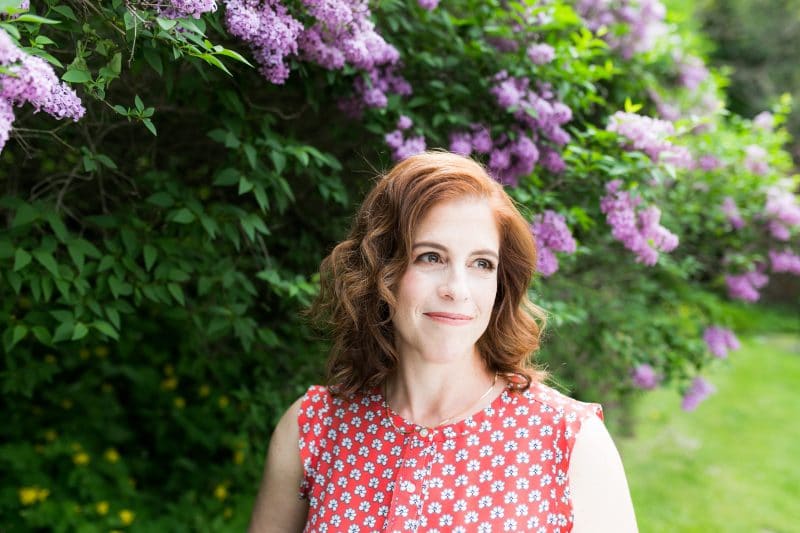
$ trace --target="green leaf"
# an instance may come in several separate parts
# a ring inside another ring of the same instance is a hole
[[[61,4],[52,7],[52,10],[60,14],[66,18],[76,22],[78,22],[78,20],[70,6]]]
[[[93,322],[89,325],[96,329],[105,335],[119,341],[119,335],[117,331],[107,322],[98,320],[98,321]]]
[[[66,227],[60,217],[54,212],[48,213],[47,219],[53,231],[56,236],[62,243],[69,239],[69,233]]]
[[[41,343],[46,345],[50,345],[52,341],[52,338],[49,332],[45,327],[41,326],[35,326],[31,328],[31,331],[37,340]]]
[[[156,128],[153,123],[149,118],[146,118],[142,120],[142,122],[149,131],[155,136],[157,136],[157,132]]]
[[[89,331],[88,327],[84,324],[80,322],[75,324],[73,332],[71,339],[73,341],[79,340],[83,338],[87,335]]]
[[[150,203],[160,207],[165,208],[171,207],[174,203],[174,199],[169,193],[165,192],[157,192],[148,197],[146,201]]]
[[[285,155],[281,152],[274,150],[270,152],[270,156],[275,166],[275,169],[278,174],[282,173],[285,167],[286,159]]]
[[[177,20],[168,19],[157,17],[156,20],[157,23],[163,30],[168,31],[175,27],[177,24]]]
[[[18,272],[27,266],[31,262],[32,256],[22,248],[18,248],[15,254],[15,260],[13,270],[14,272]]]
[[[4,239],[0,239],[0,259],[7,259],[14,256],[15,252],[12,243],[9,241]]]
[[[145,48],[143,52],[144,57],[147,62],[151,67],[155,71],[161,76],[163,76],[163,63],[160,54],[157,49],[153,48]]]
[[[167,288],[175,300],[181,305],[185,305],[184,295],[181,286],[176,283],[167,283]]]
[[[28,22],[40,24],[45,24],[52,25],[61,23],[61,21],[56,20],[43,17],[28,13],[17,16],[19,17],[14,18],[15,22]]]
[[[12,228],[22,226],[31,223],[39,218],[39,211],[29,204],[24,202],[22,202],[16,211],[14,219],[11,225]]]
[[[54,278],[59,278],[61,277],[59,272],[58,265],[56,261],[51,253],[40,249],[33,251],[33,255],[39,263],[43,265]]]
[[[74,330],[75,324],[71,319],[68,321],[62,322],[56,329],[53,335],[52,340],[53,343],[59,342],[70,339]]]
[[[145,264],[146,270],[150,271],[157,257],[158,253],[155,247],[149,244],[145,244],[143,248],[143,253]]]
[[[120,314],[115,308],[111,307],[106,307],[105,310],[106,314],[111,322],[118,331],[121,325]]]
[[[257,165],[257,153],[255,147],[248,143],[246,143],[242,146],[244,151],[251,168],[255,169]]]
[[[10,350],[15,345],[25,338],[28,333],[28,329],[25,325],[19,324],[12,329],[11,343],[8,349]]]
[[[170,219],[171,221],[182,224],[189,224],[195,220],[195,215],[187,208],[182,208],[172,213]]]
[[[72,83],[84,83],[92,80],[91,75],[87,70],[70,69],[63,74],[61,78],[64,81]]]

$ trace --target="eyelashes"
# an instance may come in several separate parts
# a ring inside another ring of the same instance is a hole
[[[430,264],[438,264],[443,263],[441,256],[435,252],[426,252],[421,254],[415,259],[415,263]],[[479,269],[487,272],[491,272],[495,270],[495,264],[491,260],[483,258],[474,259],[473,265],[474,263]]]

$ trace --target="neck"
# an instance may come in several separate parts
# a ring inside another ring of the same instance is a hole
[[[443,423],[452,423],[471,415],[487,406],[502,388],[499,378],[492,388],[496,375],[487,369],[476,350],[474,356],[454,364],[433,364],[402,358],[395,374],[386,381],[386,399],[391,408],[408,421],[427,427],[435,427]]]

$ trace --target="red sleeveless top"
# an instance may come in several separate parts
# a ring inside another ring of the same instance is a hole
[[[517,531],[560,533],[571,531],[573,521],[568,474],[570,455],[582,421],[591,416],[603,417],[600,405],[580,402],[538,383],[522,394],[504,390],[489,406],[470,417],[420,434],[415,426],[387,408],[380,391],[348,399],[334,398],[325,387],[311,386],[303,398],[299,415],[300,451],[305,474],[299,494],[310,502],[305,532],[484,532]],[[396,427],[411,433],[404,435],[390,423],[389,415]]]

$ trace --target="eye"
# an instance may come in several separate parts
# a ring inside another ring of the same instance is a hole
[[[494,270],[495,266],[492,262],[486,259],[478,259],[474,262],[478,268],[490,271]]]
[[[434,264],[441,261],[439,254],[432,252],[427,252],[422,254],[417,258],[417,262],[428,263]]]

